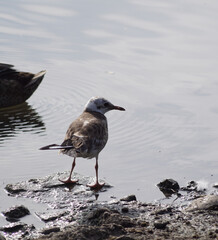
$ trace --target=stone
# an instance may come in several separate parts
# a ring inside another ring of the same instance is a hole
[[[43,229],[41,232],[42,234],[47,235],[54,232],[60,232],[60,228],[58,227],[50,227],[52,228]]]
[[[36,214],[42,221],[47,222],[53,221],[62,217],[68,214],[68,212],[66,211],[58,210],[60,211],[50,212],[43,212],[41,213],[37,212]]]
[[[130,195],[126,197],[119,199],[122,201],[130,202],[133,201],[137,201],[136,196],[134,195]]]
[[[156,185],[159,187],[160,191],[164,192],[163,193],[166,197],[170,197],[173,194],[177,194],[180,188],[180,187],[177,181],[176,181],[172,179],[166,179]]]
[[[128,213],[129,211],[128,207],[124,207],[120,210],[124,213]]]
[[[18,194],[22,192],[27,192],[25,191],[27,190],[22,187],[18,185],[20,184],[14,184],[16,185],[11,184],[7,184],[5,188],[6,191],[12,194]]]
[[[114,239],[116,240],[136,240],[134,238],[126,236],[122,236],[120,237]]]
[[[165,229],[168,223],[169,225],[169,222],[167,221],[165,222],[154,222],[154,227],[158,229]]]
[[[171,207],[166,207],[168,208],[164,208],[156,211],[155,213],[156,215],[160,215],[172,213],[172,209],[174,208]]]
[[[186,211],[190,211],[203,210],[218,210],[218,195],[208,195],[206,196],[200,197],[194,200],[186,209]]]
[[[0,231],[2,231],[6,233],[13,233],[17,232],[21,230],[22,231],[24,231],[28,229],[34,229],[36,228],[32,225],[30,225],[30,226],[24,223],[19,222],[17,223],[11,223],[7,225],[0,228]]]
[[[23,217],[30,214],[30,212],[25,206],[21,205],[17,206],[14,206],[3,212],[4,216],[6,216],[7,220],[8,218],[10,222],[10,219],[15,219],[15,220]]]

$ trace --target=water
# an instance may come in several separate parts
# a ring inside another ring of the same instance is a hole
[[[218,130],[218,72],[217,68],[218,38],[218,3],[214,1],[195,0],[183,1],[161,0],[157,1],[141,0],[99,1],[88,1],[24,0],[1,1],[0,20],[0,44],[1,62],[12,64],[19,70],[35,72],[46,69],[47,73],[42,83],[27,103],[17,107],[0,110],[0,148],[1,154],[0,183],[1,211],[12,205],[17,204],[19,200],[8,197],[3,190],[6,184],[43,176],[56,172],[70,170],[72,158],[52,152],[38,151],[40,147],[49,144],[62,142],[69,124],[81,113],[86,102],[92,96],[103,96],[115,104],[126,108],[126,112],[111,112],[107,114],[109,125],[109,142],[99,157],[99,177],[115,187],[100,195],[99,200],[109,200],[111,196],[122,197],[129,194],[135,194],[140,201],[152,201],[164,197],[155,185],[165,178],[173,178],[183,185],[190,180],[207,182],[209,190],[218,177]],[[95,160],[78,159],[75,171],[88,176],[94,176]],[[26,204],[34,211],[35,205],[26,200]],[[7,223],[2,217],[0,223]]]

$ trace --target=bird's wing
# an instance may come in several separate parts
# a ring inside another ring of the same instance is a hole
[[[70,146],[76,150],[78,150],[82,147],[83,147],[86,142],[86,137],[79,137],[74,135],[69,139],[65,139],[64,142],[60,145],[63,147],[70,147]]]

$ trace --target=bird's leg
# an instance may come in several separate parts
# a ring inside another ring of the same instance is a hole
[[[67,178],[69,179],[63,180],[60,179],[58,180],[66,184],[73,184],[79,181],[77,180],[71,180],[71,175],[72,177],[73,170],[76,164],[76,158],[75,156],[72,164],[72,166],[69,177]]]
[[[105,183],[101,184],[99,183],[98,178],[98,157],[97,155],[96,160],[95,170],[96,172],[96,183],[93,185],[89,185],[88,183],[87,187],[88,185],[91,189],[95,190],[99,190],[103,187]]]

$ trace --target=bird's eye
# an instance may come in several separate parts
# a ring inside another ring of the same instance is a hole
[[[106,102],[105,104],[104,102],[104,107],[108,107],[109,105],[110,104]]]

